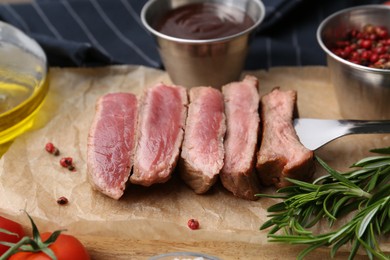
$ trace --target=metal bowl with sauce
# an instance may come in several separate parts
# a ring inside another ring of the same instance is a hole
[[[188,87],[199,86],[211,86],[217,88],[232,81],[238,80],[242,71],[251,37],[265,17],[265,8],[261,0],[234,0],[230,1],[218,0],[149,0],[144,6],[141,13],[141,17],[143,24],[155,37],[160,55],[166,70],[174,83]]]
[[[32,127],[35,116],[42,104],[48,92],[49,86],[47,80],[48,67],[46,55],[38,43],[13,26],[4,22],[0,22],[0,145],[9,142]]]

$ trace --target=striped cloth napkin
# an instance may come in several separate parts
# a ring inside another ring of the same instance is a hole
[[[163,69],[153,38],[145,29],[140,20],[140,11],[147,0],[38,0],[33,2],[18,4],[0,4],[0,19],[17,27],[33,38],[42,46],[48,57],[50,66],[69,67],[101,66],[113,64],[133,64]],[[320,22],[333,12],[352,6],[367,4],[381,4],[385,0],[353,0],[339,1],[319,0],[315,1],[307,0],[263,0],[266,10],[266,16],[251,43],[245,69],[265,69],[277,66],[325,65],[325,55],[318,45],[316,38],[316,31]]]

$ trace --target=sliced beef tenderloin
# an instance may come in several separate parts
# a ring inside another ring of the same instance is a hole
[[[301,144],[293,126],[293,116],[297,113],[296,108],[297,92],[292,90],[283,91],[278,88],[274,88],[271,92],[265,95],[261,99],[261,116],[262,128],[261,143],[257,158],[257,163],[256,167],[261,181],[264,185],[270,185],[274,184],[278,188],[286,186],[290,184],[285,177],[307,181],[311,178],[315,170],[314,155],[312,151],[307,149]]]
[[[259,130],[259,124],[260,120],[258,111],[259,105],[258,81],[256,77],[252,76],[247,76],[240,82],[233,82],[227,85],[223,86],[222,91],[225,102],[225,109],[227,130],[224,142],[225,156],[224,161],[224,165],[220,173],[220,178],[224,187],[238,197],[250,200],[255,200],[258,198],[254,195],[259,193],[259,182],[255,168],[257,145]]]
[[[180,153],[180,149],[183,139],[183,133],[187,112],[188,101],[186,88],[179,86],[170,86],[160,83],[145,91],[141,100],[137,133],[136,149],[134,161],[133,173],[130,178],[130,182],[145,186],[149,186],[156,183],[163,183],[170,179],[172,173],[177,163]]]
[[[223,166],[224,153],[223,142],[226,129],[224,110],[224,103],[222,93],[218,90],[211,87],[195,87],[190,89],[189,95],[190,101],[186,123],[184,139],[182,147],[181,158],[180,164],[181,168],[180,174],[183,180],[198,194],[202,194],[209,190],[212,185],[216,182],[219,173]]]
[[[96,104],[96,112],[89,131],[87,149],[87,169],[89,182],[92,184],[93,188],[114,199],[119,199],[123,194],[130,175],[133,162],[133,158],[135,142],[135,132],[137,121],[137,100],[136,96],[130,93],[108,93],[99,98]]]

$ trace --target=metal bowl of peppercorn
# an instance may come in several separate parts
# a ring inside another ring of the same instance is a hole
[[[341,115],[345,118],[351,119],[380,120],[390,119],[390,6],[380,5],[362,5],[339,11],[331,15],[322,21],[317,31],[317,39],[322,49],[326,52],[327,62],[330,72],[331,79],[338,101]]]

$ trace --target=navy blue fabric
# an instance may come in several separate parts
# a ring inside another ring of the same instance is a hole
[[[163,68],[153,38],[142,26],[139,15],[146,0],[38,0],[30,3],[16,4],[0,4],[0,19],[17,27],[33,38],[42,46],[48,57],[50,66],[69,67],[103,66],[114,64],[129,64],[142,65],[157,68]],[[381,4],[386,0],[348,0],[344,1],[328,0],[263,0],[266,10],[266,15],[263,22],[252,39],[245,68],[249,70],[283,66],[325,65],[325,55],[318,44],[316,38],[316,30],[321,21],[333,12],[349,7],[367,4]]]

